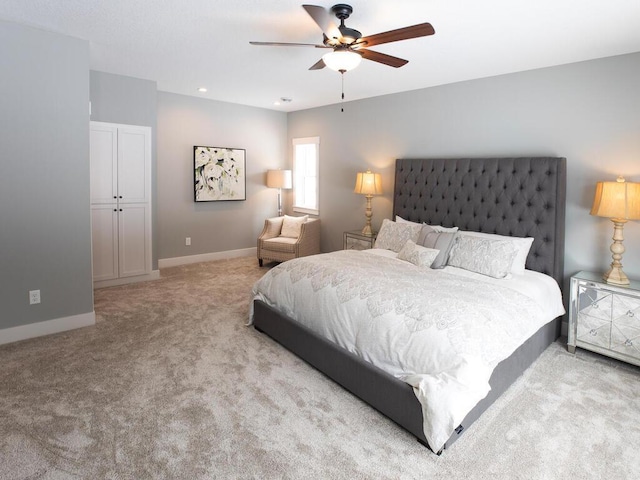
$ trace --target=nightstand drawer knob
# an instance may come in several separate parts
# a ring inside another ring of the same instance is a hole
[[[629,311],[625,314],[630,317],[634,317],[635,315],[633,311],[629,310],[627,310]]]
[[[594,337],[598,335],[598,334],[597,330],[593,329],[591,329],[590,332],[589,332],[591,336],[595,336]]]
[[[633,342],[631,340],[627,339],[624,343],[624,345],[629,347],[633,346]]]
[[[592,308],[597,309],[599,308],[598,304],[595,302],[594,302],[591,304]]]

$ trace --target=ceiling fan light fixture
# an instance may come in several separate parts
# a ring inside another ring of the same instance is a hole
[[[355,52],[348,50],[336,50],[323,55],[322,58],[326,66],[332,70],[337,71],[348,71],[357,67],[362,60],[362,56]]]

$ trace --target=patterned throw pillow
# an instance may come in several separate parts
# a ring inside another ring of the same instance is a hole
[[[449,256],[448,265],[461,268],[478,273],[496,278],[506,278],[511,272],[511,268],[517,252],[512,242],[505,240],[496,240],[478,237],[468,236],[460,236],[456,244],[453,248]]]
[[[409,240],[416,242],[422,227],[421,225],[397,223],[387,219],[384,219],[380,230],[377,236],[374,248],[385,249],[398,253],[406,243]]]
[[[417,266],[424,267],[430,267],[432,263],[438,255],[439,250],[427,248],[416,244],[414,241],[409,240],[398,254],[398,259],[407,261]]]
[[[307,223],[308,215],[296,217],[285,215],[282,226],[280,236],[285,237],[294,238],[298,238],[301,230],[302,224]]]
[[[496,240],[502,240],[511,242],[517,253],[512,265],[511,273],[521,275],[525,273],[525,267],[527,258],[533,242],[535,238],[529,237],[513,237],[494,234],[489,234],[470,231],[463,231],[459,233],[463,236],[470,236]]]

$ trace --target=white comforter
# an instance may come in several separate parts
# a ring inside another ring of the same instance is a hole
[[[253,295],[316,332],[411,385],[423,409],[424,433],[433,451],[439,451],[466,415],[490,391],[489,380],[494,368],[543,325],[564,313],[559,288],[553,299],[546,294],[538,301],[508,286],[510,281],[482,281],[480,276],[453,274],[447,271],[417,267],[401,260],[355,251],[339,251],[333,253],[295,259],[276,266],[254,285]]]

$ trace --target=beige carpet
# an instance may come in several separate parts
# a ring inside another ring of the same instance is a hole
[[[186,479],[325,479],[628,479],[640,477],[640,369],[580,351],[576,356],[568,354],[560,342],[553,344],[511,389],[441,457],[437,457],[401,429],[263,335],[245,326],[251,285],[267,269],[260,269],[253,257],[164,269],[158,281],[95,291],[96,326],[0,347],[0,479],[145,479],[149,478]]]

